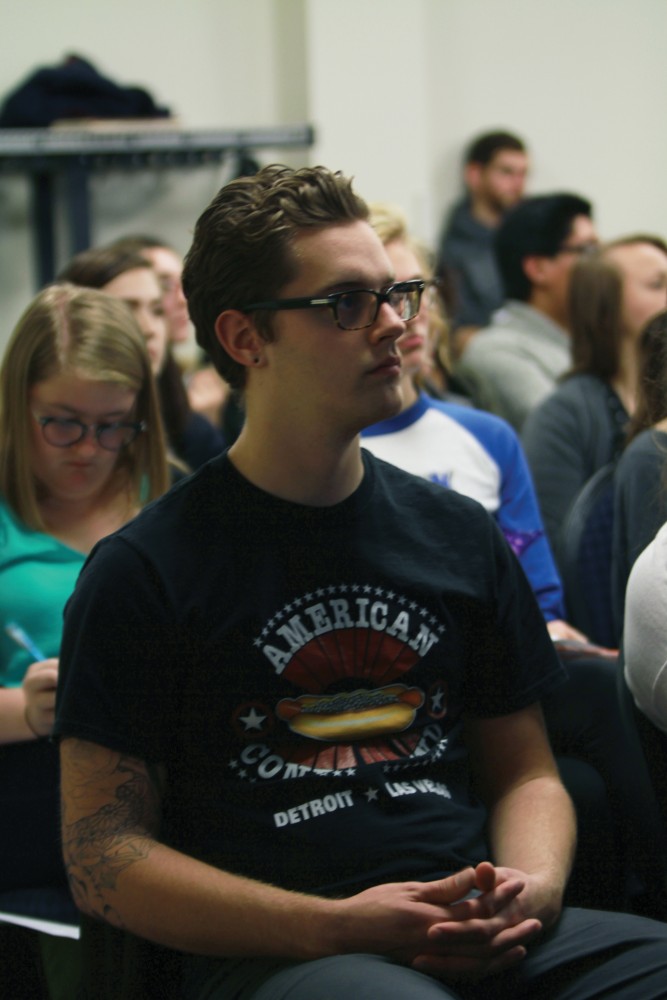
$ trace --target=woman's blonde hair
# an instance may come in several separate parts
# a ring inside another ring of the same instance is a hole
[[[119,384],[137,393],[135,420],[146,422],[147,430],[118,454],[117,470],[125,470],[133,501],[137,504],[156,498],[168,487],[168,477],[163,429],[145,341],[129,308],[123,301],[96,290],[59,283],[47,287],[38,294],[19,319],[7,346],[0,371],[0,492],[23,522],[35,530],[44,530],[31,461],[32,451],[28,399],[31,386],[65,372],[72,372],[90,380]]]
[[[400,241],[413,251],[419,263],[423,279],[432,280],[434,276],[434,269],[431,255],[427,248],[410,234],[407,217],[400,207],[388,202],[374,202],[369,204],[370,213],[369,222],[385,246],[395,241]],[[443,307],[438,299],[429,309],[429,325],[433,338],[433,347],[438,363],[446,374],[450,370],[449,347],[449,329]]]

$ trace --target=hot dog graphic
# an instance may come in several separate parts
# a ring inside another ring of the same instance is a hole
[[[276,706],[276,716],[285,721],[291,730],[311,739],[330,742],[357,740],[400,732],[408,728],[414,720],[417,711],[424,702],[424,694],[420,689],[400,684],[393,684],[374,690],[361,689],[329,695],[304,695],[294,699],[283,699]]]

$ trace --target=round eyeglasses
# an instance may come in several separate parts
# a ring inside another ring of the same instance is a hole
[[[367,289],[355,289],[333,293],[325,297],[317,298],[304,297],[281,299],[250,303],[242,307],[242,311],[249,312],[256,310],[284,310],[327,307],[332,310],[336,324],[343,330],[357,330],[372,326],[376,320],[382,303],[388,303],[404,323],[410,322],[419,312],[422,294],[426,286],[424,280],[412,280],[392,284],[383,291],[378,291]]]
[[[132,443],[147,427],[146,422],[117,422],[93,424],[88,425],[76,419],[39,416],[32,414],[40,426],[44,440],[50,445],[61,448],[66,448],[77,444],[85,438],[89,431],[93,431],[96,442],[107,451],[116,452]]]

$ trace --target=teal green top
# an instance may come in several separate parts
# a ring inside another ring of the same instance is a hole
[[[0,498],[0,686],[9,687],[19,686],[28,667],[35,659],[17,644],[5,633],[5,624],[13,620],[28,634],[46,658],[59,656],[64,609],[86,557],[47,534],[35,531],[22,524],[4,500]]]

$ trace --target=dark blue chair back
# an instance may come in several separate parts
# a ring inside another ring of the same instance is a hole
[[[615,463],[609,463],[597,471],[580,491],[570,509],[563,532],[562,576],[569,621],[599,645],[615,648],[618,644],[613,621],[612,594],[612,547],[614,500],[614,486],[613,482]]]

